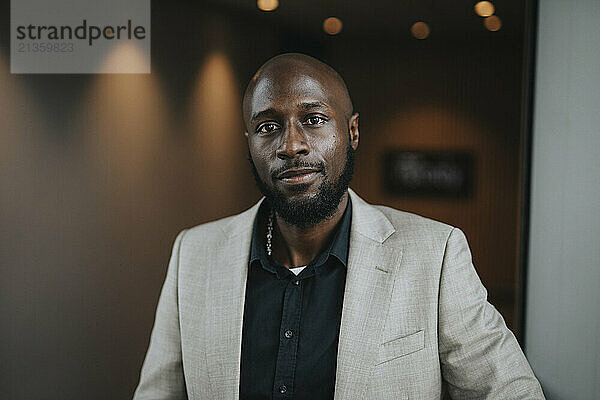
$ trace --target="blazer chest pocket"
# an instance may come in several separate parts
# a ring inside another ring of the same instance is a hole
[[[424,331],[421,330],[416,332],[400,337],[384,343],[379,346],[379,356],[377,364],[381,364],[413,353],[423,349],[424,347]]]

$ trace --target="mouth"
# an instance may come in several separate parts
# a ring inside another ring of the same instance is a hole
[[[301,168],[292,168],[288,169],[277,175],[277,179],[278,179],[285,183],[290,184],[296,184],[307,183],[313,180],[316,176],[322,170],[315,168],[311,168],[303,167]]]

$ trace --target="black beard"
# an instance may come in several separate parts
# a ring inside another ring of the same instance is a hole
[[[305,228],[315,226],[316,224],[329,218],[334,214],[344,194],[347,190],[353,175],[354,165],[354,149],[348,143],[346,154],[346,161],[342,175],[335,182],[328,179],[329,175],[327,170],[323,169],[322,172],[325,176],[325,178],[319,187],[316,196],[305,200],[291,200],[286,197],[280,192],[267,186],[259,176],[250,154],[248,156],[253,176],[258,187],[261,192],[265,197],[270,206],[276,213],[280,217],[289,224],[301,228]],[[304,166],[308,166],[297,162],[293,167]]]

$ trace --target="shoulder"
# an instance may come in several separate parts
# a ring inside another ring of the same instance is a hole
[[[407,260],[411,260],[418,261],[422,266],[429,265],[435,270],[440,266],[448,245],[452,233],[459,230],[448,224],[412,213],[398,210],[389,207],[381,206],[374,206],[385,215],[394,227],[394,232],[388,239],[386,243],[391,246],[397,246],[401,247]],[[429,264],[425,261],[429,260],[433,263]]]
[[[373,207],[381,212],[390,222],[398,235],[404,237],[427,238],[434,239],[432,238],[447,239],[453,229],[456,229],[452,225],[413,213],[395,209],[387,206],[379,205],[373,205]]]
[[[388,245],[397,245],[406,249],[443,251],[446,243],[452,232],[458,229],[448,224],[412,213],[395,209],[387,206],[370,204],[357,195],[354,191],[350,190],[353,203],[353,218],[357,217],[352,226],[365,235],[372,238]]]
[[[197,225],[183,230],[180,234],[182,248],[196,247],[217,246],[226,239],[241,234],[251,232],[256,213],[261,202],[260,201],[252,207],[238,214]]]

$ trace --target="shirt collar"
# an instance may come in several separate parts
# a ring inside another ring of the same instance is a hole
[[[334,236],[328,248],[323,252],[313,259],[309,265],[318,266],[322,264],[328,259],[330,255],[335,256],[344,267],[347,267],[347,263],[349,248],[349,242],[352,212],[352,203],[349,195],[348,197],[348,203]],[[262,267],[275,274],[281,278],[289,274],[282,274],[273,262],[269,262],[266,253],[264,241],[264,233],[258,231],[258,222],[260,218],[266,218],[268,211],[268,203],[263,201],[254,220],[253,227],[249,265],[251,265],[256,261],[260,261]],[[283,271],[292,274],[290,271]]]

